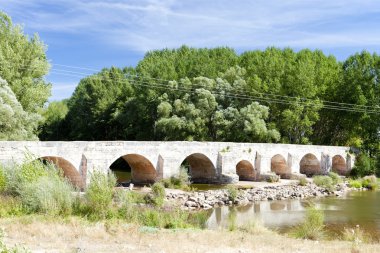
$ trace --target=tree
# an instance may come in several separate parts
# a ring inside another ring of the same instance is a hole
[[[68,112],[68,104],[67,106],[68,101],[67,99],[60,101],[56,101],[49,103],[47,108],[43,110],[42,115],[44,119],[40,125],[39,138],[44,141],[50,141],[65,140],[69,131],[66,125],[65,118]]]
[[[47,74],[49,69],[49,65],[45,54],[46,46],[40,40],[36,33],[30,40],[23,32],[21,27],[12,23],[11,18],[4,13],[0,11],[0,76],[7,81],[9,86],[12,90],[25,111],[30,112],[36,112],[43,107],[50,95],[51,85],[46,83],[42,77]]]
[[[18,101],[15,95],[11,89],[8,85],[6,81],[0,78],[0,140],[35,140],[38,138],[34,133],[38,125],[38,123],[41,119],[40,115],[35,113],[31,113],[24,111],[22,105]]]

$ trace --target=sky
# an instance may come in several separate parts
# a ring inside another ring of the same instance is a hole
[[[196,47],[208,47],[227,46],[233,48],[239,53],[249,50],[264,49],[269,46],[288,47],[298,50],[303,48],[320,49],[342,61],[352,54],[365,50],[380,53],[380,0],[250,0],[215,0],[211,1],[199,0],[121,0],[117,1],[79,0],[0,0],[0,9],[12,17],[13,22],[22,25],[26,34],[32,35],[36,32],[47,47],[47,56],[51,64],[51,70],[46,79],[53,84],[51,101],[64,99],[70,96],[81,78],[97,72],[106,67],[115,66],[119,67],[134,66],[143,58],[145,53],[150,50],[166,48],[175,48],[185,45]]]

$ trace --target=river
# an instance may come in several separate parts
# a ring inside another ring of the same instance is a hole
[[[216,229],[222,227],[228,227],[231,222],[231,216],[238,227],[241,226],[253,220],[257,220],[267,227],[282,232],[287,232],[291,227],[300,223],[304,220],[307,206],[313,201],[317,208],[324,211],[326,228],[330,234],[339,234],[345,227],[348,228],[358,225],[368,233],[375,239],[380,240],[380,191],[364,191],[360,192],[352,191],[341,197],[335,197],[317,198],[304,200],[263,201],[244,206],[239,206],[231,207],[225,206],[213,209],[207,223],[208,229]]]

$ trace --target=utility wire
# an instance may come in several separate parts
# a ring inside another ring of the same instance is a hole
[[[189,93],[195,93],[196,87],[188,88],[184,88],[172,87],[167,85],[156,83],[150,83],[142,81],[131,79],[127,79],[123,80],[119,78],[110,78],[95,76],[91,76],[87,78],[98,80],[104,80],[111,79],[116,82],[122,82],[129,81],[133,85],[138,86],[160,88],[160,89],[173,90]],[[249,96],[241,94],[231,93],[226,92],[208,91],[212,94],[232,98],[248,100],[264,102],[271,103],[289,104],[291,105],[295,103],[292,101],[280,99],[269,98],[253,96]],[[369,110],[371,109],[353,108],[341,106],[334,106],[330,105],[322,104],[321,107],[327,109],[346,111],[353,112],[358,112],[375,113],[379,115],[380,111],[375,109]],[[61,74],[66,75],[78,77],[76,73],[80,72],[70,73],[63,73],[57,72],[57,74]],[[298,101],[299,104],[310,107],[315,104],[307,104],[302,101]],[[312,102],[317,102],[316,100]]]

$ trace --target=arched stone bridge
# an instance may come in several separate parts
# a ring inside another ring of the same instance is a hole
[[[309,175],[322,174],[333,171],[343,175],[349,172],[353,165],[353,158],[349,153],[349,147],[281,144],[247,143],[205,142],[157,142],[135,141],[98,141],[88,142],[84,141],[64,142],[18,142],[6,141],[0,143],[0,162],[4,164],[23,162],[25,154],[31,154],[36,158],[50,161],[63,169],[64,173],[74,184],[83,187],[89,179],[86,174],[96,169],[106,173],[115,161],[122,158],[127,162],[131,171],[132,181],[138,183],[149,183],[163,178],[167,178],[178,174],[181,164],[187,164],[193,182],[224,183],[237,178],[241,180],[258,180],[260,175],[272,171],[284,178],[288,177],[294,173],[301,173]]]

